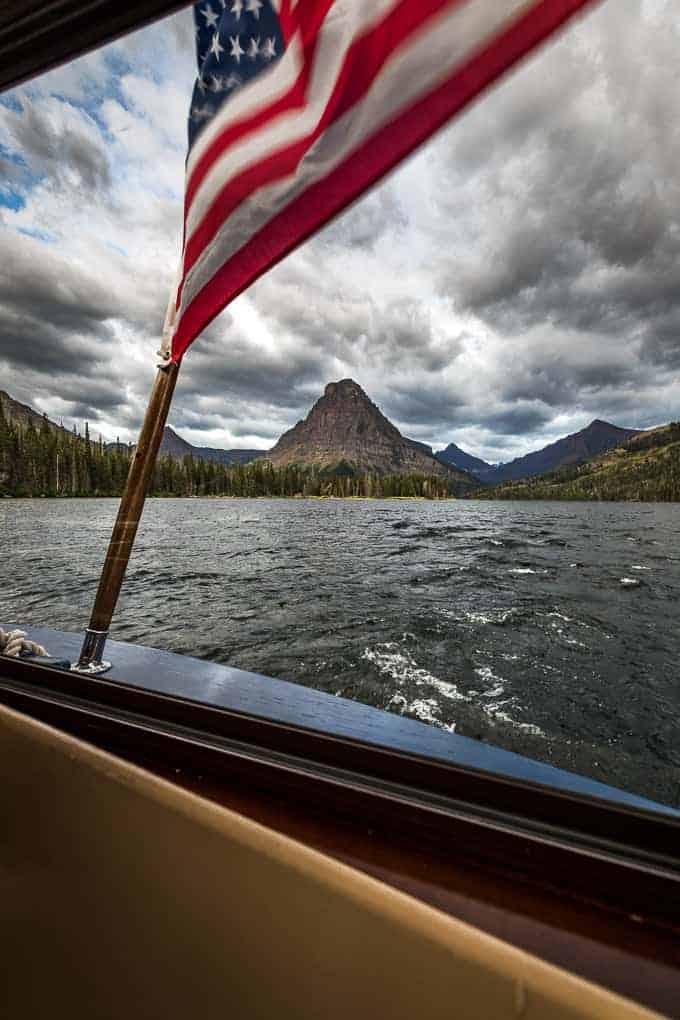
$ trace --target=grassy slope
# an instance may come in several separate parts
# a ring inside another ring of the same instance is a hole
[[[528,479],[507,483],[475,493],[478,498],[503,499],[558,499],[676,501],[680,500],[680,423],[673,422],[668,425],[640,433],[624,445],[576,466]]]

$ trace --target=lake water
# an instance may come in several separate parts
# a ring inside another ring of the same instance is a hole
[[[215,500],[149,500],[111,636],[225,663],[294,681],[428,722],[680,806],[680,505],[484,502]],[[86,623],[117,504],[115,500],[7,500],[0,502],[0,618],[79,631]]]

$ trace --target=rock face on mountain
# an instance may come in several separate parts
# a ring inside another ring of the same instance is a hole
[[[262,455],[266,451],[253,449],[224,449],[193,446],[176,433],[170,426],[165,426],[159,453],[180,459],[190,455],[197,459],[208,460],[223,464],[246,464],[251,462]]]
[[[276,467],[292,464],[313,465],[323,469],[341,469],[382,475],[418,473],[453,478],[469,486],[473,481],[467,474],[445,466],[435,459],[430,448],[424,444],[408,439],[386,418],[358,384],[349,378],[327,384],[324,394],[314,405],[306,419],[284,434],[266,456]]]

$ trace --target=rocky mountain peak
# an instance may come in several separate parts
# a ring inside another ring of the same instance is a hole
[[[357,400],[362,399],[371,402],[359,384],[350,378],[346,378],[337,382],[331,382],[326,385],[324,392],[324,398],[329,399],[353,399]]]
[[[404,437],[371,400],[359,384],[350,378],[325,385],[323,396],[316,401],[306,418],[283,435],[266,457],[276,466],[295,464],[331,469],[340,465],[360,473],[372,473],[381,475],[418,473],[460,478],[470,485],[471,480],[467,474],[445,466],[435,459],[428,447]]]

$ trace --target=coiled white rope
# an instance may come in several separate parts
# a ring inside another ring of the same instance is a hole
[[[7,632],[0,627],[0,655],[14,657],[18,657],[23,653],[27,653],[39,656],[48,656],[48,653],[44,647],[37,643],[28,639],[24,631],[17,629]]]

